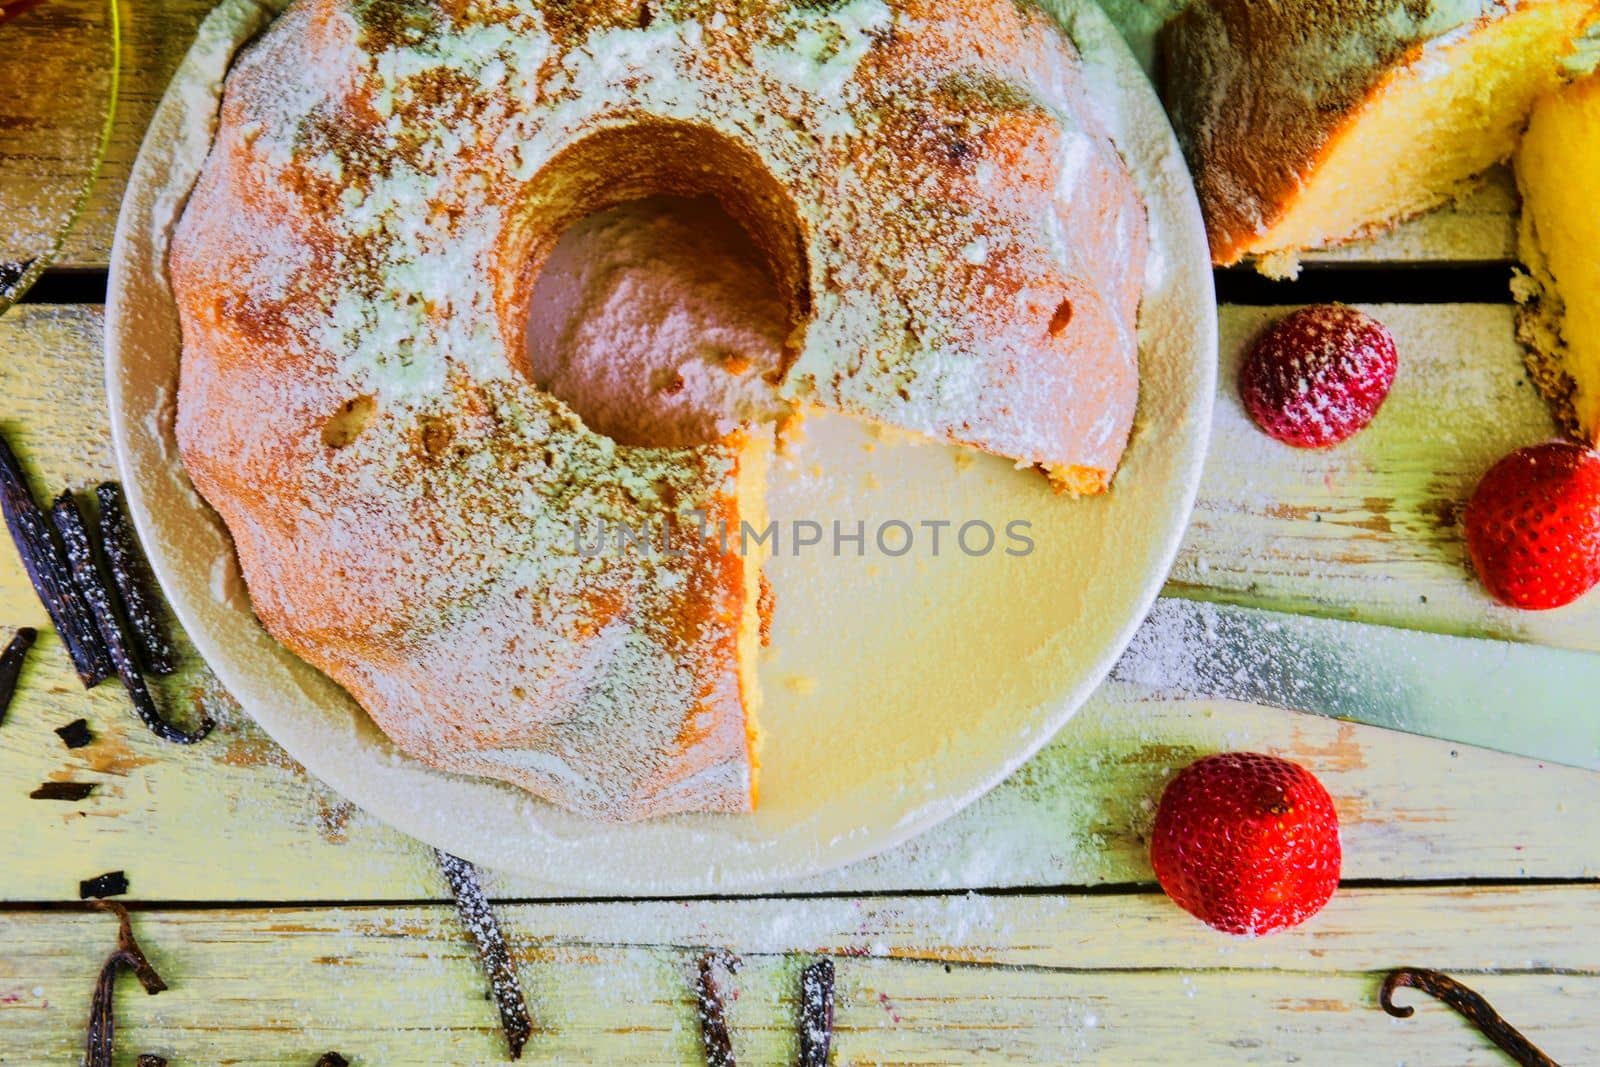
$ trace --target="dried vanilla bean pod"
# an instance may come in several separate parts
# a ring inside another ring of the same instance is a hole
[[[716,979],[715,966],[719,960],[724,961],[730,972],[737,970],[738,960],[731,953],[712,951],[703,954],[698,961],[696,996],[703,1050],[708,1067],[737,1067],[726,1017],[725,1000]]]
[[[75,749],[84,747],[91,743],[93,736],[85,719],[80,718],[54,730],[68,749]]]
[[[18,629],[13,637],[0,654],[0,723],[2,723],[14,695],[26,654],[36,640],[37,632],[28,626]]]
[[[96,789],[96,783],[74,782],[63,782],[57,781],[44,783],[29,794],[30,799],[76,802],[87,798]]]
[[[1384,1011],[1395,1018],[1408,1018],[1414,1014],[1414,1007],[1396,1005],[1393,1000],[1394,992],[1401,987],[1416,988],[1440,1000],[1470,1022],[1521,1067],[1560,1067],[1557,1063],[1537,1047],[1498,1013],[1487,1000],[1473,990],[1443,973],[1421,968],[1399,968],[1387,975],[1380,990],[1379,1002]]]
[[[51,518],[66,550],[73,581],[88,604],[101,636],[139,717],[154,732],[165,740],[181,744],[192,744],[204,738],[215,725],[212,719],[204,716],[196,731],[186,731],[166,721],[161,715],[134,659],[133,650],[116,614],[108,588],[100,575],[82,516],[71,493],[66,492],[56,499],[51,511]]]
[[[515,968],[510,959],[502,933],[478,881],[475,869],[469,862],[436,849],[436,855],[452,891],[460,917],[476,945],[500,1014],[501,1021],[513,1059],[520,1059],[522,1049],[532,1032],[532,1025]]]
[[[117,483],[105,482],[95,488],[100,512],[98,528],[103,554],[126,621],[131,632],[145,671],[158,677],[175,673],[177,656],[164,631],[159,600],[149,573],[149,569],[127,517],[123,491]]]
[[[113,1067],[114,1025],[113,1009],[115,980],[119,969],[125,967],[133,971],[148,994],[153,995],[166,990],[167,986],[153,968],[133,937],[129,916],[125,906],[111,902],[101,902],[97,906],[116,915],[119,922],[117,947],[103,965],[94,990],[86,1040],[85,1067]]]
[[[125,894],[130,887],[124,871],[119,870],[104,873],[93,878],[79,881],[79,899],[86,899],[93,897],[98,899]]]
[[[804,967],[801,976],[799,1067],[826,1067],[833,1038],[835,969],[832,960],[823,957]]]
[[[49,615],[85,687],[91,688],[113,675],[114,666],[86,602],[72,580],[70,565],[43,510],[35,502],[17,458],[0,434],[0,506],[28,577]]]

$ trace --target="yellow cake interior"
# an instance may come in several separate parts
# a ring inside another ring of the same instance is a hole
[[[765,541],[759,548],[753,543],[745,543],[742,558],[744,596],[737,639],[738,675],[750,763],[751,807],[758,803],[761,735],[758,718],[761,700],[758,670],[764,631],[762,568],[769,554]],[[738,434],[742,441],[737,462],[735,497],[738,502],[739,520],[755,530],[764,530],[769,520],[765,498],[772,437],[758,428]],[[733,531],[729,544],[739,544],[738,531]]]
[[[1530,369],[1541,388],[1554,402],[1566,429],[1582,436],[1589,444],[1600,444],[1600,74],[1591,75],[1539,100],[1516,158],[1517,180],[1523,196],[1520,254],[1533,282],[1518,294],[1526,303],[1519,331],[1529,348]]]
[[[1105,471],[1082,466],[1049,465],[1044,469],[1053,488],[1058,492],[1073,497],[1090,496],[1102,494],[1109,488],[1110,474]]]
[[[1452,43],[1432,44],[1418,61],[1401,66],[1330,142],[1330,148],[1301,195],[1280,221],[1261,237],[1253,251],[1265,255],[1327,245],[1359,235],[1375,225],[1412,216],[1453,198],[1472,177],[1511,156],[1532,102],[1561,83],[1561,61],[1595,12],[1591,0],[1528,4]]]

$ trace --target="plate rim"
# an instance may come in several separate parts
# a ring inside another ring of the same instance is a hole
[[[140,433],[167,452],[143,414],[127,410],[124,393],[132,331],[141,330],[140,304],[156,290],[171,302],[165,271],[165,236],[145,228],[160,224],[151,215],[164,206],[175,219],[193,178],[175,195],[166,168],[187,139],[193,150],[200,105],[210,108],[199,158],[210,145],[223,74],[234,53],[286,6],[289,0],[225,0],[206,17],[196,40],[162,97],[141,145],[125,192],[112,248],[105,316],[106,387],[114,449],[131,516],[170,606],[210,669],[256,723],[318,779],[402,833],[494,868],[513,871],[570,891],[618,890],[617,868],[595,871],[552,870],[541,862],[547,852],[488,847],[481,831],[466,841],[447,815],[423,812],[423,803],[395,806],[307,746],[285,744],[273,723],[276,713],[239,694],[257,689],[244,675],[270,665],[255,661],[276,645],[249,612],[254,655],[228,649],[202,619],[202,610],[174,591],[185,587],[153,514],[139,455]],[[1160,256],[1187,244],[1190,256],[1165,268],[1193,276],[1171,286],[1173,296],[1191,289],[1186,348],[1191,352],[1180,424],[1172,437],[1187,450],[1171,464],[1172,506],[1165,511],[1166,528],[1136,594],[1128,597],[1124,621],[1094,660],[1009,751],[971,786],[922,805],[913,815],[820,847],[798,863],[773,864],[767,852],[755,852],[756,863],[738,868],[708,864],[703,875],[652,881],[638,892],[750,891],[813,877],[893,849],[960,813],[1012,774],[1054,738],[1104,680],[1158,597],[1189,525],[1210,441],[1217,372],[1217,309],[1208,255],[1193,257],[1207,248],[1198,200],[1170,125],[1148,78],[1108,16],[1091,0],[1038,0],[1077,42],[1092,34],[1096,61],[1109,61],[1124,106],[1141,110],[1145,124],[1159,114],[1156,158],[1142,160],[1172,186],[1164,204],[1180,227]],[[1141,173],[1128,145],[1119,145],[1149,206],[1153,176]],[[418,779],[463,780],[406,758]],[[276,681],[305,695],[304,687],[286,675]],[[671,819],[626,824],[646,828],[671,823]],[[179,341],[168,333],[168,359]]]

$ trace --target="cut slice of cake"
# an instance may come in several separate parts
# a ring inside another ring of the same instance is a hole
[[[1225,265],[1256,256],[1264,273],[1293,276],[1300,252],[1357,238],[1449,201],[1486,169],[1510,157],[1533,101],[1560,85],[1575,40],[1600,13],[1595,0],[1423,0],[1403,4],[1330,0],[1201,0],[1163,29],[1164,97],[1195,175],[1215,262]]]
[[[1600,261],[1595,250],[1600,249],[1600,95],[1600,74],[1591,75],[1541,99],[1534,109],[1515,164],[1523,200],[1519,255],[1528,271],[1513,284],[1519,302],[1518,333],[1525,346],[1531,376],[1550,401],[1564,430],[1589,445],[1600,444]]]

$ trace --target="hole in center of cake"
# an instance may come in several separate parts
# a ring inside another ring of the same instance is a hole
[[[751,146],[701,123],[646,117],[598,129],[559,152],[527,181],[521,210],[507,217],[497,281],[499,307],[523,309],[502,327],[518,372],[568,403],[590,428],[628,445],[687,446],[718,440],[739,425],[782,417],[781,381],[797,356],[812,310],[806,229],[792,197]]]
[[[717,440],[741,425],[773,421],[787,410],[777,391],[792,328],[790,307],[759,246],[713,196],[661,196],[629,201],[581,219],[563,233],[541,267],[533,286],[524,336],[526,363],[532,380],[567,403],[592,429],[628,445],[688,446]]]

